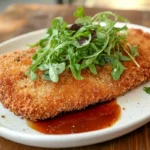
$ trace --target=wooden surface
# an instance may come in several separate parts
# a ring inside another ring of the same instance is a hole
[[[51,24],[51,19],[58,16],[63,16],[68,23],[72,23],[74,19],[73,19],[72,15],[75,9],[75,6],[71,6],[63,5],[65,6],[57,5],[35,5],[31,4],[33,5],[12,5],[7,8],[1,15],[0,13],[0,42],[4,41],[21,34],[40,29],[47,27]],[[67,149],[70,150],[92,150],[90,149],[97,150],[150,150],[150,123],[149,123],[144,126],[126,135],[110,141],[85,147],[73,148]],[[150,27],[150,11],[134,11],[130,10],[126,11],[116,10],[110,10],[129,19],[131,23],[139,24],[145,26]],[[12,150],[10,149],[17,150],[42,150],[45,148],[39,148],[31,147],[15,143],[7,140],[3,138],[0,138],[0,150]],[[86,8],[85,10],[88,15],[92,15],[98,12],[103,11],[108,9],[96,8]],[[50,149],[53,150],[55,149]]]

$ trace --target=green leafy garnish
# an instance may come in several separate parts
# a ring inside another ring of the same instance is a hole
[[[125,67],[121,64],[122,63],[117,60],[113,62],[113,69],[112,73],[111,73],[114,80],[118,80],[125,69]]]
[[[73,16],[76,17],[75,23],[68,26],[61,16],[52,20],[52,24],[50,28],[48,28],[47,33],[43,38],[31,47],[37,47],[37,51],[35,53],[32,58],[32,64],[27,74],[29,75],[32,80],[37,79],[36,70],[40,70],[43,71],[42,79],[51,81],[55,82],[59,82],[59,76],[64,70],[69,69],[74,77],[74,78],[82,81],[83,77],[81,73],[83,69],[89,69],[92,73],[96,75],[97,71],[96,66],[103,66],[107,64],[112,64],[112,70],[111,74],[114,80],[118,80],[126,68],[123,66],[122,62],[132,60],[139,68],[139,64],[136,62],[135,57],[139,56],[137,46],[133,45],[132,47],[126,40],[126,36],[127,26],[125,25],[121,27],[116,27],[115,24],[119,21],[127,22],[128,21],[124,18],[111,12],[103,12],[99,13],[92,17],[86,16],[82,7],[78,7]]]
[[[150,87],[144,87],[144,89],[143,89],[146,93],[150,94]]]

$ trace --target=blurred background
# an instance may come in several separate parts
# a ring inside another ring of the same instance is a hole
[[[68,23],[73,23],[74,19],[73,14],[77,6],[82,6],[85,8],[85,12],[86,14],[91,16],[99,12],[104,11],[111,11],[125,17],[132,23],[142,25],[149,27],[150,27],[150,0],[0,0],[0,42],[2,42],[16,36],[29,32],[45,28],[51,25],[51,20],[56,17],[60,16],[64,17],[64,20]]]
[[[8,5],[16,3],[21,4],[30,4],[34,3],[39,4],[67,4],[78,5],[82,5],[88,7],[101,7],[117,9],[124,9],[141,10],[150,10],[150,0],[0,0],[0,12],[2,12]]]

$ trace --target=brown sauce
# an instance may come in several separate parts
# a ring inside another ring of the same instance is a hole
[[[34,122],[30,121],[27,121],[27,124],[32,128],[40,132],[47,134],[63,134],[78,133],[91,131],[106,128],[111,126],[119,119],[121,111],[120,107],[116,102],[116,100],[113,100],[106,103],[100,104],[96,104],[98,105],[88,107],[87,109],[75,112],[69,112],[51,119],[46,119],[48,120]]]

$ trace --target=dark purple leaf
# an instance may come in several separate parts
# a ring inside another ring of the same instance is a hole
[[[72,26],[68,29],[70,30],[74,30],[75,31],[79,30],[82,26],[83,25],[78,24],[75,24],[71,25]]]

